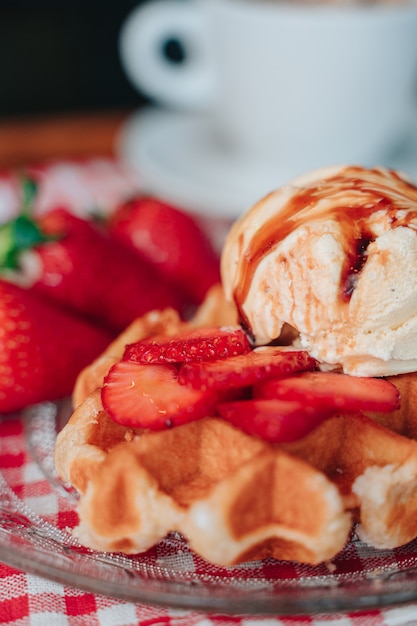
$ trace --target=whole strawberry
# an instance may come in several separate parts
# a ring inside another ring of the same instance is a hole
[[[171,307],[182,309],[182,300],[178,294],[149,262],[141,258],[125,245],[106,234],[92,222],[78,217],[63,208],[57,208],[37,218],[31,218],[25,211],[14,220],[0,227],[0,276],[24,285],[74,311],[117,332],[123,329],[134,319],[152,309]]]
[[[55,209],[39,219],[39,227],[46,235],[57,239],[35,247],[42,263],[42,274],[33,287],[38,291],[55,299],[81,313],[101,322],[118,331],[123,329],[134,319],[153,309],[162,309],[168,307],[181,309],[182,302],[176,290],[145,260],[141,259],[126,246],[103,233],[92,223],[77,217],[63,209]]]
[[[0,280],[0,413],[16,411],[30,404],[63,397],[71,394],[78,372],[103,351],[111,339],[107,333],[74,316],[30,291]]]
[[[192,216],[153,197],[141,196],[133,199],[121,205],[110,218],[109,229],[113,236],[128,244],[144,258],[155,264],[166,278],[178,285],[191,302],[200,303],[211,286],[220,281],[219,266],[219,258],[208,238]]]

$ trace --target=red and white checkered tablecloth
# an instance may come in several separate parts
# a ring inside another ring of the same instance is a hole
[[[18,571],[3,565],[0,568],[0,623],[9,626],[198,626],[375,626],[415,626],[417,622],[417,605],[406,607],[369,611],[361,613],[348,613],[328,615],[259,617],[255,616],[230,616],[148,606],[140,604],[125,602],[85,592]]]

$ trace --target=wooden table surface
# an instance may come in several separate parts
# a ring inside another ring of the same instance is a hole
[[[13,167],[33,162],[51,159],[80,158],[91,156],[114,156],[115,140],[122,124],[129,114],[129,111],[111,111],[109,112],[93,112],[52,115],[35,117],[23,119],[0,119],[0,168]]]

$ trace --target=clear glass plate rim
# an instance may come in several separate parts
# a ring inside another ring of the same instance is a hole
[[[185,609],[232,614],[295,615],[367,610],[402,605],[417,601],[417,567],[413,566],[394,572],[342,582],[334,580],[334,584],[315,582],[301,586],[282,585],[277,589],[264,589],[238,590],[234,588],[211,584],[204,587],[186,581],[149,579],[141,576],[140,571],[133,574],[126,571],[123,579],[102,579],[92,575],[85,556],[74,562],[56,557],[52,550],[34,549],[29,553],[15,539],[13,529],[2,526],[1,518],[9,515],[9,526],[13,526],[13,516],[22,516],[31,522],[31,512],[8,487],[0,468],[0,560],[10,566],[53,581],[89,592],[131,602]],[[71,550],[71,539],[65,540],[62,548]],[[91,552],[89,558],[106,560],[98,554]]]

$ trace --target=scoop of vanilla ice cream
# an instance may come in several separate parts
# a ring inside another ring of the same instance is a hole
[[[400,173],[382,168],[369,169],[344,166],[318,170],[293,181],[265,197],[234,224],[226,239],[222,255],[222,279],[227,298],[236,303],[242,324],[249,330],[258,346],[278,338],[285,323],[291,325],[298,333],[297,344],[306,349],[323,364],[342,368],[345,373],[364,376],[383,376],[417,370],[417,188]]]

